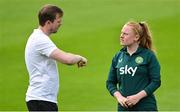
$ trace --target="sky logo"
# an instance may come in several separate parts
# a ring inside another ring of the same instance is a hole
[[[123,67],[119,68],[119,70],[121,75],[125,74],[129,74],[133,76],[135,75],[137,68],[138,67],[132,68],[134,67],[129,67],[129,69],[127,64],[125,67]]]

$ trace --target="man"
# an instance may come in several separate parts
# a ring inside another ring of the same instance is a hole
[[[29,84],[28,89],[26,94],[26,98],[27,106],[29,111],[58,111],[57,101],[57,97],[59,85],[58,69],[57,67],[56,60],[64,64],[71,65],[77,64],[79,66],[77,67],[82,67],[86,65],[87,63],[87,59],[79,55],[77,55],[65,52],[57,48],[56,46],[51,40],[49,36],[53,33],[56,33],[62,22],[63,12],[61,9],[56,6],[52,5],[46,5],[42,7],[42,8],[39,12],[38,16],[39,20],[39,27],[38,29],[34,29],[34,31],[30,36],[27,42],[25,50],[25,60],[27,68],[29,75]]]

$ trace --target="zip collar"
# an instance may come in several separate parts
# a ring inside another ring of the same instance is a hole
[[[145,48],[144,48],[140,46],[139,46],[135,53],[131,54],[133,55],[141,53]],[[120,51],[125,53],[126,54],[130,55],[129,54],[127,51],[127,47],[123,47]]]

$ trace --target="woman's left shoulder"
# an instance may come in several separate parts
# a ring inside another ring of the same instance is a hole
[[[143,48],[144,52],[145,53],[150,56],[155,56],[156,55],[155,51],[151,50],[152,49]]]
[[[143,56],[145,56],[148,61],[149,59],[149,61],[153,59],[157,59],[157,57],[155,51],[154,51],[150,49],[143,48]]]

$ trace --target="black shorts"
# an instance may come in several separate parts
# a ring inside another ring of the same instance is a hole
[[[58,111],[58,107],[57,104],[52,102],[39,100],[31,100],[27,102],[26,103],[29,111]]]

